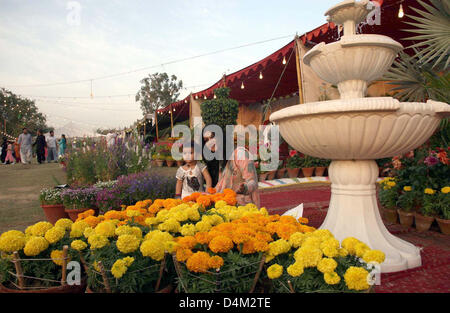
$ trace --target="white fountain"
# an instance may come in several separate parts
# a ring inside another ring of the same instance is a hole
[[[379,213],[376,196],[376,182],[379,171],[375,159],[395,156],[408,152],[420,146],[431,136],[438,126],[441,119],[450,114],[449,104],[430,100],[424,103],[401,102],[391,97],[379,97],[365,98],[368,83],[381,77],[390,67],[399,51],[403,49],[402,45],[387,36],[356,34],[355,26],[366,18],[369,11],[367,7],[368,0],[362,1],[348,0],[340,3],[326,12],[328,20],[344,27],[344,34],[340,41],[328,44],[320,43],[308,52],[303,59],[322,79],[338,86],[342,99],[302,104],[283,109],[272,114],[269,119],[279,126],[283,138],[294,148],[308,155],[333,160],[329,169],[332,195],[327,216],[321,228],[330,230],[339,241],[347,237],[355,237],[366,243],[373,249],[378,249],[386,253],[386,259],[380,268],[383,273],[399,271],[421,266],[421,258],[419,249],[413,245],[392,235],[385,227]]]

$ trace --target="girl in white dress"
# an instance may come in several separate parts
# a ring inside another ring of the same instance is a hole
[[[186,164],[178,168],[176,175],[177,180],[176,189],[176,197],[182,199],[190,195],[195,192],[204,192],[204,182],[206,182],[206,189],[210,188],[212,184],[212,180],[210,175],[205,164],[201,163],[194,159],[194,153],[195,145],[193,141],[191,143],[183,146],[183,159]]]

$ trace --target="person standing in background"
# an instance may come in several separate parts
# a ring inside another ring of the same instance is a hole
[[[63,134],[62,133],[61,138],[58,143],[59,147],[59,157],[64,156],[66,148],[66,144],[67,144],[65,135]]]
[[[216,186],[218,182],[219,176],[220,161],[216,159],[211,160],[207,160],[205,156],[203,158],[211,177],[212,181],[212,186]],[[203,136],[206,148],[213,154],[216,150],[216,141],[214,132],[206,131]]]
[[[47,152],[48,150],[47,159],[48,163],[52,162],[57,162],[57,141],[54,135],[54,131],[50,131],[50,134],[46,141],[47,145]]]
[[[32,138],[30,133],[29,135],[27,128],[23,128],[23,133],[19,136],[18,143],[20,146],[20,154],[21,162],[24,164],[31,164],[32,152]]]
[[[45,147],[47,146],[45,138],[41,130],[38,130],[37,137],[35,142],[32,146],[36,145],[36,148],[37,160],[40,165],[43,162],[45,162]]]
[[[12,142],[8,142],[7,149],[7,154],[5,159],[5,163],[3,164],[14,164],[16,163],[14,158],[13,155],[13,147]]]
[[[18,142],[18,140],[16,137],[14,144],[14,151],[16,162],[16,163],[20,163],[21,162],[20,153],[20,146]]]
[[[1,146],[1,150],[0,161],[3,165],[5,162],[5,161],[7,153],[7,149],[8,145],[7,138],[8,137],[4,136],[3,139]]]

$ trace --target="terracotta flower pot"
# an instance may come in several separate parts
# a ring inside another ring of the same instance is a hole
[[[437,218],[436,219],[439,225],[440,229],[443,234],[450,235],[450,220],[443,219]]]
[[[267,176],[267,180],[272,180],[274,179],[277,172],[277,170],[273,170],[275,171],[269,171]]]
[[[172,167],[175,163],[175,161],[171,160],[166,160],[166,162],[168,167]]]
[[[64,209],[64,205],[62,204],[59,204],[55,205],[41,205],[47,220],[48,221],[53,224],[58,220],[64,218],[68,218],[68,216]]]
[[[65,211],[68,215],[71,220],[75,222],[78,217],[78,213],[79,214],[85,211],[89,210],[89,208],[75,209],[67,209],[66,207]],[[93,209],[95,210],[95,214],[93,215],[97,215],[98,213],[98,209]]]
[[[164,160],[155,160],[157,166],[159,167],[163,167],[164,163]]]
[[[432,224],[434,220],[434,217],[430,217],[422,215],[421,214],[416,212],[415,215],[415,223],[416,229],[420,232],[428,231]]]
[[[276,178],[278,178],[279,179],[284,177],[286,172],[286,168],[280,168],[282,169],[278,169],[276,173]]]
[[[302,172],[305,177],[310,177],[312,176],[314,171],[314,167],[310,167],[306,168],[301,168]]]
[[[316,167],[315,170],[315,176],[323,176],[324,173],[326,169],[326,167]]]
[[[262,172],[264,173],[260,173],[259,176],[259,181],[261,182],[266,180],[267,179],[267,175],[268,173],[266,172]]]
[[[399,209],[398,211],[397,209],[398,215],[399,213],[400,223],[401,225],[407,227],[411,227],[414,221],[414,213],[410,212],[405,212]]]
[[[296,178],[298,176],[299,172],[300,169],[298,168],[287,168],[287,171],[289,178]]]
[[[382,207],[383,216],[385,220],[391,223],[396,224],[398,221],[398,214],[397,210],[393,209],[389,209]]]

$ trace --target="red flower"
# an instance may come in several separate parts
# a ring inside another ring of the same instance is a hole
[[[290,150],[289,152],[289,156],[292,157],[294,157],[297,153],[297,151],[295,150]]]

